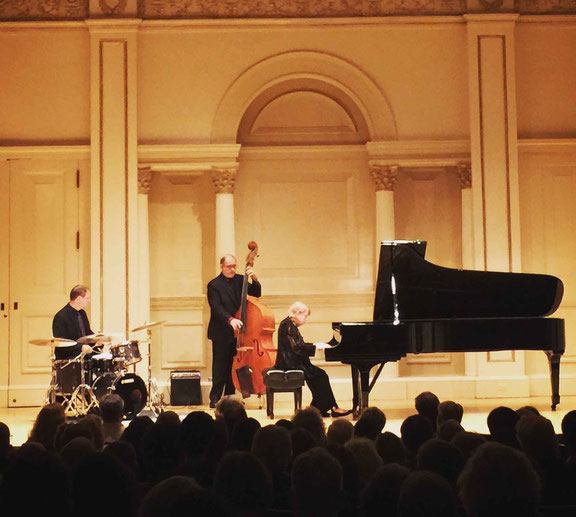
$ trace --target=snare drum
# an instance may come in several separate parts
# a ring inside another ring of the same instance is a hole
[[[90,360],[91,369],[93,377],[97,377],[106,373],[110,373],[114,372],[115,368],[114,369],[115,364],[111,353],[101,353],[92,356]]]
[[[82,365],[80,360],[54,360],[53,363],[55,374],[56,383],[60,391],[64,395],[71,395],[80,384],[82,384]]]
[[[140,362],[142,359],[139,349],[138,341],[134,340],[132,341],[126,341],[120,344],[112,346],[111,349],[112,356],[117,360],[123,362],[127,366]]]

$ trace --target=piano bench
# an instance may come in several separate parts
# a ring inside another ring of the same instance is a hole
[[[302,408],[302,387],[304,384],[304,372],[301,370],[280,370],[271,368],[263,370],[263,381],[266,387],[266,394],[267,416],[272,419],[274,418],[274,393],[281,392],[294,392],[294,412]]]

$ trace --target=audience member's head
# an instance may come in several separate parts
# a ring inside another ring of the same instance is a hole
[[[540,498],[540,483],[537,473],[525,454],[501,443],[489,442],[480,446],[465,466],[459,478],[458,483],[460,489],[459,494],[468,517],[508,517],[514,515],[525,517],[536,517]]]
[[[397,511],[397,517],[453,517],[457,515],[457,506],[456,497],[449,483],[439,475],[433,472],[425,471],[414,471],[405,480],[400,489]]]
[[[69,494],[67,474],[64,467],[59,459],[53,452],[47,451],[43,445],[35,442],[28,442],[18,450],[3,473],[0,488],[0,508],[3,515],[20,515],[25,516],[48,515],[68,516],[68,509],[66,503]]]
[[[519,419],[518,413],[510,408],[504,406],[500,406],[490,411],[487,418],[487,424],[490,434],[491,440],[513,447],[518,448],[515,427]]]
[[[517,414],[518,412],[519,417],[526,416],[540,416],[540,411],[539,413],[538,409],[533,406],[524,406],[516,410]]]
[[[66,423],[61,426],[62,431],[60,434],[60,427],[59,429],[58,440],[57,442],[58,450],[62,450],[71,440],[81,437],[88,439],[96,449],[95,430],[95,426],[87,420],[83,419],[75,423]]]
[[[570,410],[563,418],[561,424],[563,442],[568,449],[568,453],[570,457],[574,458],[576,451],[576,410]]]
[[[396,434],[387,431],[378,436],[375,443],[377,452],[383,461],[383,464],[387,464],[396,463],[400,465],[405,465],[406,461],[406,453],[404,445],[401,439]]]
[[[464,431],[454,435],[451,442],[461,453],[463,464],[465,464],[478,447],[484,443],[486,443],[484,436],[478,433]]]
[[[158,416],[156,423],[166,424],[179,426],[181,422],[178,414],[174,411],[162,411]]]
[[[137,506],[137,481],[132,471],[113,456],[100,452],[85,457],[78,465],[72,476],[72,515],[81,515],[85,517],[99,517],[103,515],[114,516],[129,516],[135,514]],[[105,497],[94,497],[94,485],[95,481]]]
[[[65,422],[65,418],[64,407],[58,403],[53,403],[42,407],[37,416],[29,436],[29,440],[43,445],[48,450],[55,450],[55,438],[58,427]]]
[[[419,394],[415,399],[415,408],[417,413],[425,417],[430,421],[433,426],[434,431],[436,428],[438,412],[438,406],[440,402],[438,398],[433,392],[426,391]]]
[[[516,433],[521,449],[531,458],[542,464],[553,462],[560,458],[560,453],[558,441],[551,421],[541,416],[532,414],[527,416],[522,416],[516,425]]]
[[[315,447],[301,454],[295,459],[291,474],[291,480],[295,515],[305,517],[309,516],[314,517],[321,515],[325,517],[337,516],[340,509],[343,505],[343,496],[342,492],[343,482],[342,469],[338,460],[323,448]]]
[[[155,483],[167,478],[173,474],[178,463],[179,465],[180,455],[179,437],[180,439],[179,427],[169,424],[156,423],[148,428],[142,441],[141,450],[141,457],[142,461],[141,468],[142,473],[145,480],[150,483]]]
[[[148,428],[154,424],[153,420],[148,416],[137,416],[130,422],[124,431],[121,438],[122,441],[126,441],[132,444],[139,455],[141,451],[141,442]]]
[[[312,435],[307,429],[301,428],[295,428],[290,431],[290,435],[292,444],[292,451],[293,459],[305,452],[315,447],[316,447],[316,441]]]
[[[455,488],[457,479],[463,466],[462,456],[459,450],[451,443],[435,438],[437,439],[431,439],[424,443],[419,449],[417,456],[417,469],[434,472],[440,475],[445,479]]]
[[[455,434],[465,431],[460,423],[455,420],[450,419],[438,424],[436,433],[436,437],[442,440],[450,442]]]
[[[229,437],[230,436],[234,427],[239,420],[247,418],[247,414],[243,404],[239,399],[232,395],[230,396],[225,396],[217,403],[215,411],[215,416],[217,419],[221,419],[225,422]]]
[[[307,429],[313,437],[317,446],[321,446],[325,445],[325,425],[320,412],[316,407],[308,407],[295,413],[292,418],[294,429],[300,428]]]
[[[287,473],[292,460],[292,443],[289,431],[285,428],[274,425],[268,425],[257,430],[252,441],[252,451],[255,456],[259,458],[272,476],[282,472]]]
[[[293,427],[293,425],[291,420],[286,419],[282,418],[284,419],[279,419],[274,425],[286,428],[289,432]]]
[[[400,491],[402,485],[410,473],[407,467],[392,463],[391,464],[383,465],[375,475],[362,494],[360,505],[361,515],[366,517],[380,515],[396,515],[397,504]]]
[[[346,506],[342,508],[341,512],[346,515],[349,513],[353,514],[359,503],[359,496],[362,489],[362,484],[357,459],[351,450],[347,446],[336,444],[327,445],[327,451],[337,459],[342,469],[342,483],[344,498]]]
[[[271,499],[271,480],[262,462],[253,454],[247,451],[232,451],[224,455],[217,469],[214,481],[214,492],[222,497],[227,505],[233,512],[242,511],[262,512],[268,505]]]
[[[92,441],[85,437],[77,437],[72,439],[63,446],[59,452],[59,455],[63,464],[69,473],[72,473],[85,458],[97,452],[97,451]]]
[[[84,416],[79,423],[88,426],[92,429],[93,438],[93,442],[95,447],[97,451],[101,451],[103,447],[104,443],[103,426],[103,422],[101,417],[95,414],[89,414]]]
[[[118,394],[107,394],[101,399],[99,407],[100,407],[100,413],[103,423],[119,423],[122,421],[124,405],[123,399]]]
[[[226,517],[230,515],[219,500],[217,495],[201,487],[191,477],[173,476],[155,485],[146,495],[141,504],[138,517],[181,517],[185,515],[206,515],[212,517]]]
[[[203,411],[193,411],[186,416],[182,421],[180,427],[180,437],[182,450],[186,459],[196,458],[204,455],[207,451],[210,444],[214,438],[215,432],[215,422],[211,415]]]
[[[335,444],[344,445],[354,436],[354,424],[348,420],[342,418],[338,418],[333,420],[326,433],[326,442],[328,445]]]
[[[235,450],[250,451],[252,447],[252,442],[255,434],[261,426],[257,419],[251,418],[241,419],[235,424],[229,439],[229,443],[228,445],[230,450]]]
[[[9,427],[4,423],[0,421],[0,469],[3,467],[9,456],[13,452],[13,448],[11,444],[11,436]]]
[[[407,417],[401,425],[401,437],[405,447],[407,455],[407,461],[413,465],[418,450],[420,446],[434,435],[434,429],[430,421],[425,417],[419,414]]]
[[[373,440],[366,438],[354,438],[348,442],[345,447],[352,452],[357,464],[360,481],[362,487],[366,487],[374,475],[379,469],[383,463],[377,451]]]
[[[140,477],[139,466],[137,454],[132,444],[124,441],[117,441],[111,443],[104,448],[103,452],[114,457],[130,469],[138,479]]]
[[[354,427],[354,436],[360,438],[368,438],[374,441],[384,428],[386,421],[386,417],[383,411],[376,407],[369,407],[364,409]]]
[[[448,420],[454,420],[461,424],[463,414],[463,408],[460,404],[453,401],[442,401],[438,406],[437,427]]]

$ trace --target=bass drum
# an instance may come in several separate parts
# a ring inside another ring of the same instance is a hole
[[[147,392],[145,383],[142,378],[132,373],[128,373],[123,375],[117,375],[113,373],[107,373],[98,377],[91,386],[96,397],[99,401],[107,394],[114,393],[120,396],[124,402],[124,418],[130,420],[134,418],[146,406],[147,398]]]

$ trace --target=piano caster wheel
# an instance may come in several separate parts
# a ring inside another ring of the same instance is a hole
[[[556,411],[556,404],[552,404],[551,407],[551,409],[552,411]]]

